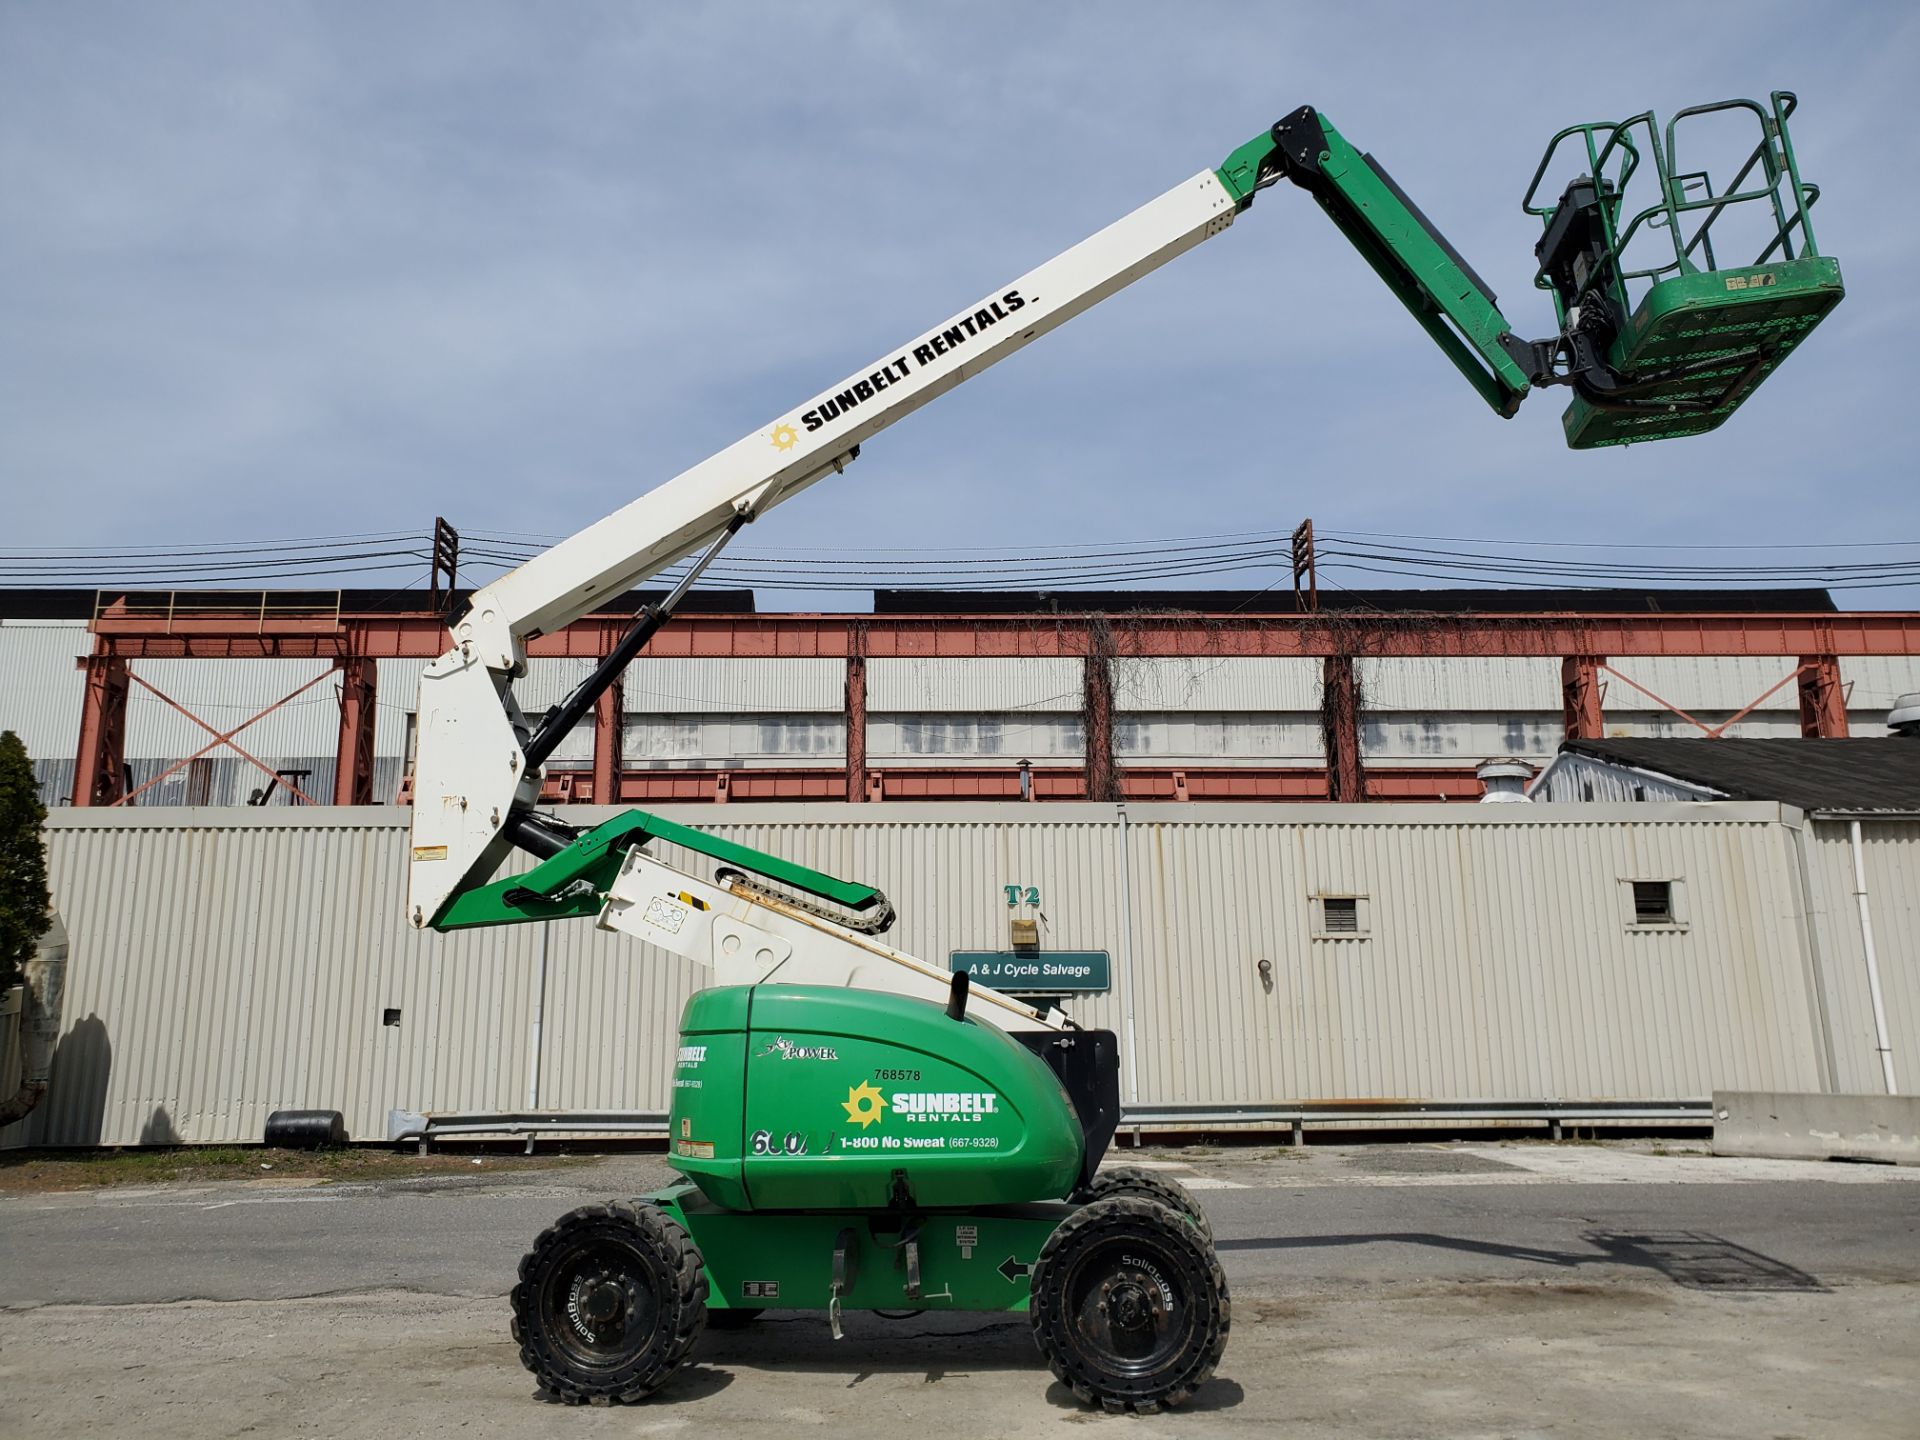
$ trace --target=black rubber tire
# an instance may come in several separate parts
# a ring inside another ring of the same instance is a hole
[[[343,1147],[349,1142],[342,1112],[327,1110],[278,1110],[269,1115],[264,1130],[264,1144],[269,1148],[312,1150]]]
[[[1031,1282],[1030,1316],[1036,1344],[1052,1370],[1082,1403],[1120,1412],[1150,1413],[1184,1403],[1212,1374],[1223,1353],[1230,1328],[1230,1301],[1226,1281],[1212,1246],[1183,1215],[1149,1198],[1121,1195],[1093,1201],[1075,1212],[1051,1234],[1038,1256]]]
[[[1129,1195],[1156,1200],[1189,1219],[1210,1244],[1213,1238],[1210,1221],[1190,1192],[1177,1182],[1145,1169],[1126,1166],[1097,1171],[1092,1180],[1073,1194],[1071,1202],[1082,1205],[1118,1195]]]
[[[707,1312],[707,1328],[718,1331],[737,1331],[745,1329],[761,1318],[765,1312],[758,1308],[737,1308],[719,1309],[709,1308]]]
[[[658,1390],[687,1362],[707,1323],[707,1283],[701,1255],[684,1228],[656,1206],[612,1202],[574,1210],[548,1227],[521,1262],[512,1297],[512,1333],[525,1364],[545,1391],[564,1404],[603,1404],[640,1402]]]

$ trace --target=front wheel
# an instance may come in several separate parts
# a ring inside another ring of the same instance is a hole
[[[1210,1244],[1214,1238],[1208,1218],[1190,1192],[1178,1182],[1143,1168],[1132,1166],[1119,1166],[1097,1171],[1092,1179],[1073,1194],[1072,1202],[1082,1205],[1119,1195],[1155,1200],[1188,1219]]]
[[[524,1363],[545,1390],[567,1404],[633,1402],[651,1396],[686,1362],[706,1325],[707,1284],[700,1254],[685,1230],[663,1211],[651,1205],[610,1203],[574,1210],[545,1231],[522,1261],[512,1296],[512,1330]]]
[[[1119,1195],[1086,1204],[1060,1225],[1043,1245],[1032,1276],[1031,1321],[1036,1342],[1054,1374],[1082,1401],[1112,1411],[1150,1413],[1183,1403],[1212,1373],[1223,1353],[1230,1325],[1230,1301],[1225,1278],[1212,1247],[1185,1216],[1150,1198]]]

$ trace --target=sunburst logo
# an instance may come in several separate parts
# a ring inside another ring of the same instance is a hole
[[[775,427],[770,433],[771,442],[776,449],[783,451],[790,450],[798,441],[798,433],[789,425],[783,423]]]
[[[858,1086],[850,1088],[848,1101],[842,1103],[851,1122],[864,1128],[880,1121],[887,1102],[883,1094],[869,1082],[864,1081]]]

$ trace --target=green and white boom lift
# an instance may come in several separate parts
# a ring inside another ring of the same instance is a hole
[[[688,1003],[676,1064],[669,1153],[684,1181],[650,1198],[573,1212],[543,1234],[523,1263],[512,1306],[523,1359],[551,1393],[571,1402],[643,1399],[684,1363],[704,1326],[784,1307],[867,1310],[1029,1310],[1039,1350],[1082,1401],[1125,1410],[1178,1404],[1211,1374],[1227,1339],[1230,1301],[1203,1213],[1179,1188],[1139,1170],[1098,1170],[1119,1116],[1114,1037],[985,989],[879,942],[893,914],[882,894],[636,811],[584,832],[538,810],[543,764],[741,526],[849,464],[889,425],[1232,224],[1262,189],[1286,178],[1310,193],[1497,413],[1510,417],[1533,386],[1568,385],[1567,441],[1578,448],[1699,433],[1723,422],[1843,294],[1837,264],[1817,252],[1787,123],[1794,97],[1777,92],[1766,106],[1743,100],[1683,111],[1661,132],[1649,114],[1556,135],[1524,204],[1543,224],[1536,284],[1552,293],[1560,328],[1543,342],[1517,339],[1489,290],[1384,171],[1310,107],[1297,110],[1229,156],[600,521],[476,592],[420,684],[408,909],[416,928],[443,930],[582,916],[713,968],[717,984]],[[531,637],[556,630],[697,551],[691,570],[564,702],[532,721],[513,700]],[[1676,126],[1724,111],[1758,119],[1756,148],[1726,185],[1679,163]],[[1727,216],[1745,207],[1769,218],[1752,263],[1725,265]],[[1582,162],[1551,205],[1535,199],[1566,145]],[[656,839],[719,863],[711,878],[647,852]],[[539,858],[526,873],[490,880],[515,847]],[[1622,207],[1635,176],[1656,198],[1631,216]],[[1636,240],[1670,250],[1637,266]]]

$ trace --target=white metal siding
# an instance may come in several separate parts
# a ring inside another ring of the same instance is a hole
[[[339,686],[330,661],[305,659],[189,660],[133,660],[130,671],[221,733],[243,726],[233,742],[260,758],[333,756],[336,752],[340,713]],[[215,735],[137,683],[129,688],[126,753],[128,759],[178,759],[191,755],[215,740]],[[328,676],[262,718],[246,722],[316,676]],[[211,753],[232,755],[223,745]]]
[[[845,752],[845,722],[839,715],[761,713],[733,715],[629,714],[625,717],[624,758],[630,764],[642,766],[678,762],[688,766],[817,763],[832,765],[843,763]]]
[[[955,948],[1003,948],[1010,914],[1045,918],[1045,944],[1112,952],[1116,989],[1075,1004],[1082,1020],[1124,1033],[1132,1012],[1139,1069],[1123,1074],[1125,1093],[1147,1103],[1382,1098],[1549,1099],[1702,1097],[1717,1088],[1820,1089],[1824,1066],[1800,939],[1798,888],[1777,806],[1715,804],[1709,807],[1132,806],[1124,839],[1113,807],[875,806],[704,807],[678,814],[719,834],[885,888],[902,910],[892,941],[934,960]],[[61,812],[49,824],[55,896],[74,936],[64,1036],[49,1101],[0,1143],[113,1144],[254,1139],[274,1107],[340,1107],[356,1137],[381,1136],[387,1109],[510,1108],[527,1103],[528,1029],[543,942],[549,946],[540,1106],[661,1108],[678,1008],[706,973],[686,962],[577,924],[418,936],[401,919],[405,831],[392,811],[297,811]],[[1913,1045],[1918,834],[1911,828],[1882,838],[1873,882],[1881,946],[1895,1025]],[[1646,933],[1630,928],[1621,883],[1636,878],[1680,881],[1686,926]],[[1313,939],[1311,898],[1318,892],[1366,895],[1366,938]],[[1853,1045],[1843,935],[1827,940],[1827,1005],[1841,1049]],[[1828,876],[1814,905],[1825,937],[1851,898]],[[1006,907],[1006,884],[1038,887],[1038,910]]]
[[[831,658],[753,659],[641,658],[629,665],[623,675],[623,704],[628,713],[706,715],[801,714],[842,713],[845,701],[846,662]]]
[[[1309,716],[1247,712],[1214,713],[1168,711],[1115,718],[1114,747],[1121,760],[1137,763],[1274,763],[1318,766],[1323,763],[1323,741],[1317,712]]]
[[[1308,712],[1319,713],[1323,662],[1309,658],[1218,657],[1121,657],[1109,662],[1115,712]]]
[[[1530,799],[1543,803],[1596,803],[1697,801],[1716,798],[1719,793],[1649,772],[1571,752],[1559,754],[1537,778],[1529,790]]]
[[[75,754],[85,687],[83,673],[76,667],[76,659],[91,652],[92,637],[82,622],[45,622],[0,620],[0,730],[14,730],[35,761],[72,760]]]
[[[1796,946],[1784,927],[1769,926],[1767,896],[1786,894],[1784,859],[1766,824],[1728,825],[1703,821],[1592,826],[1443,824],[1145,825],[1132,830],[1139,929],[1140,1015],[1153,1017],[1140,1053],[1140,1094],[1158,1102],[1252,1099],[1686,1097],[1731,1087],[1817,1088],[1816,1052]],[[1696,919],[1685,931],[1631,934],[1618,901],[1622,879],[1685,876]],[[1360,939],[1311,939],[1309,898],[1319,892],[1368,896],[1371,933]],[[1272,962],[1272,992],[1260,981],[1259,960]]]
[[[1556,753],[1565,733],[1559,713],[1532,717],[1516,714],[1501,716],[1480,712],[1380,713],[1368,709],[1361,717],[1361,754],[1370,763],[1391,762],[1462,767],[1493,758],[1523,758],[1540,761]]]
[[[1920,692],[1920,657],[1908,656],[1861,657],[1847,656],[1839,659],[1843,683],[1849,686],[1848,705],[1850,718],[1856,715],[1869,718],[1875,727],[1884,727],[1887,712],[1897,698],[1904,694]],[[1855,733],[1869,734],[1878,733],[1877,728],[1863,728]]]
[[[1607,662],[1616,675],[1603,672],[1600,677],[1605,686],[1605,707],[1609,712],[1658,710],[1660,705],[1618,678],[1624,675],[1662,699],[1706,720],[1710,711],[1717,720],[1747,708],[1783,679],[1789,681],[1759,705],[1759,711],[1798,711],[1798,685],[1792,680],[1800,661],[1794,656],[1640,656],[1611,659]],[[1555,698],[1559,693],[1556,662]]]
[[[1367,711],[1408,712],[1417,716],[1437,711],[1549,712],[1558,717],[1562,703],[1561,665],[1558,659],[1525,657],[1361,657],[1354,664]]]
[[[994,713],[1016,711],[1079,711],[1083,704],[1084,687],[1083,664],[1076,658],[921,658],[868,660],[867,675],[869,712],[942,713]]]
[[[428,659],[381,659],[376,662],[377,705],[376,736],[376,754],[381,757],[404,757],[408,718],[417,713],[419,681]]]
[[[1814,916],[1836,1066],[1835,1086],[1842,1093],[1884,1094],[1884,1080],[1877,1050],[1855,886],[1849,827],[1845,820],[1819,819],[1810,824],[1809,866],[1813,870]],[[1920,1092],[1920,821],[1864,818],[1861,822],[1868,902],[1896,1080],[1902,1094]]]
[[[870,717],[867,730],[869,764],[929,764],[973,760],[1009,763],[1023,758],[1038,762],[1079,761],[1084,755],[1084,729],[1079,715],[1063,716],[1033,710],[1004,714],[883,714]]]
[[[1684,707],[1701,724],[1697,725],[1668,710],[1617,708],[1613,702],[1618,694],[1617,689],[1610,697],[1604,716],[1605,734],[1610,738],[1700,738],[1726,724],[1737,711],[1737,707],[1717,711],[1696,707]],[[1797,711],[1759,710],[1726,727],[1723,733],[1728,737],[1747,738],[1800,738],[1801,732]]]

